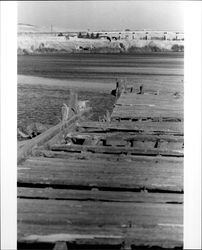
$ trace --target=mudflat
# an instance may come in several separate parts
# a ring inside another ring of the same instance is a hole
[[[52,78],[67,79],[106,79],[104,80],[114,79],[114,77],[132,77],[140,75],[151,75],[149,76],[163,75],[176,76],[183,75],[184,61],[184,57],[183,53],[161,53],[139,54],[64,54],[30,55],[18,56],[18,74],[25,75],[39,76]]]

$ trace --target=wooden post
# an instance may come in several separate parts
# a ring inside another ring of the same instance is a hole
[[[120,81],[119,81],[117,86],[118,88],[117,89],[117,93],[116,97],[119,98],[121,94],[121,93],[125,91],[126,87],[127,84],[124,82],[122,81],[124,80]]]
[[[111,116],[108,110],[107,109],[106,114],[104,117],[105,122],[109,122],[107,123],[111,122]]]
[[[137,94],[144,94],[143,85],[141,85],[140,88],[140,92]]]
[[[68,120],[69,116],[69,107],[64,103],[62,107],[62,120],[63,122]]]
[[[77,93],[76,93],[72,90],[70,90],[70,94],[69,107],[70,111],[69,109],[69,117],[67,118],[70,118],[74,115],[78,113],[78,97]]]

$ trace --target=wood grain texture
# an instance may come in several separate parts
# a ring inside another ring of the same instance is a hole
[[[139,96],[137,93],[122,93],[116,104],[114,109],[112,113],[112,119],[121,118],[139,118],[137,119],[144,118],[153,118],[157,119],[158,117],[165,118],[172,118],[172,119],[176,118],[182,120],[183,118],[183,95],[179,94],[180,93],[174,94],[162,94],[158,95],[146,93]]]
[[[76,153],[60,151],[53,151],[41,149],[35,149],[33,153],[34,156],[37,157],[51,158],[71,160],[89,160],[93,161],[95,160],[112,162],[114,161],[115,162],[123,160],[126,161],[130,162],[138,160],[141,158],[148,159],[158,159],[158,157],[161,157],[163,159],[168,159],[172,158],[168,156],[169,157],[163,156],[164,157],[158,156],[148,156],[140,155],[120,154],[105,154],[101,153],[81,152]],[[175,158],[176,157],[171,157],[173,158]]]
[[[93,153],[114,154],[128,154],[137,155],[154,156],[161,155],[161,156],[182,157],[184,156],[183,149],[178,149],[176,150],[171,148],[171,149],[152,148],[148,146],[149,147],[140,147],[138,144],[138,147],[125,147],[125,145],[120,147],[116,146],[89,146],[83,145],[85,146],[79,145],[70,145],[63,144],[59,145],[54,145],[50,147],[51,150],[56,151],[73,152],[71,153],[78,152],[89,152]]]
[[[59,133],[60,133],[61,129],[70,126],[74,123],[81,117],[87,115],[85,114],[89,114],[90,108],[89,108],[84,111],[80,112],[80,113],[73,116],[67,121],[60,122],[60,123],[50,128],[43,133],[36,137],[31,140],[27,140],[27,141],[23,146],[19,148],[18,152],[17,161],[19,163],[24,160],[27,156],[31,154],[33,148],[44,144],[46,143]]]
[[[79,201],[53,200],[18,199],[18,237],[19,241],[37,239],[36,235],[41,236],[47,236],[45,238],[53,241],[59,237],[61,241],[76,240],[73,234],[84,235],[97,235],[97,238],[106,238],[111,236],[120,240],[120,238],[130,241],[130,244],[140,245],[142,244],[151,246],[156,245],[165,247],[178,246],[182,246],[183,236],[183,206],[180,204],[157,204],[147,203],[147,205],[140,203],[108,202]],[[48,237],[51,233],[52,237]],[[43,237],[40,238],[43,242]]]
[[[141,192],[132,192],[124,191],[126,192],[112,191],[101,191],[97,189],[87,190],[60,189],[50,188],[28,188],[18,187],[17,191],[18,195],[18,198],[42,199],[65,200],[97,201],[110,202],[125,202],[132,203],[130,202],[143,203],[156,203],[179,204],[183,204],[183,194],[173,193],[152,193],[143,191]]]
[[[92,131],[99,132],[103,132],[107,131],[111,132],[116,131],[134,132],[139,133],[144,133],[149,134],[147,133],[156,134],[156,133],[163,134],[179,134],[183,135],[184,122],[151,122],[147,121],[147,122],[143,121],[139,122],[140,121],[132,122],[128,121],[126,122],[122,121],[120,122],[113,122],[109,123],[97,122],[83,122],[78,125],[78,128],[85,132],[94,132]]]
[[[71,160],[49,158],[51,159],[43,158],[32,158],[27,160],[22,165],[18,167],[18,185],[27,184],[39,184],[47,186],[67,186],[86,189],[97,187],[101,189],[139,189],[158,190],[176,192],[182,192],[183,188],[183,161],[180,159],[174,159],[170,158],[166,160],[160,157],[152,160],[150,157],[147,161],[146,157],[133,162],[121,160],[116,162],[103,161]]]
[[[144,141],[156,141],[157,139],[172,142],[182,142],[184,141],[183,136],[177,136],[179,135],[174,136],[170,135],[152,135],[144,133],[145,134],[141,134],[133,132],[107,132],[103,131],[103,133],[101,132],[90,132],[92,133],[84,132],[80,132],[82,133],[77,132],[73,132],[68,134],[68,138],[75,138],[92,139],[95,137],[96,137],[101,140],[102,139],[114,139],[125,140]]]

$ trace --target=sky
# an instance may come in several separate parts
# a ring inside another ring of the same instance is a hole
[[[22,23],[48,27],[53,26],[53,31],[55,27],[70,30],[117,30],[131,29],[132,30],[142,29],[159,30],[169,30],[182,31],[184,30],[183,7],[183,1],[117,1],[51,1],[27,1],[18,2],[18,23]]]

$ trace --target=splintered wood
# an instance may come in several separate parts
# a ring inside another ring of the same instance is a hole
[[[163,88],[151,90],[147,85],[125,85],[117,84],[117,88],[111,92],[118,97],[111,117],[107,114],[103,122],[82,121],[68,127],[68,120],[65,129],[61,130],[57,127],[48,137],[41,135],[41,139],[36,137],[36,145],[30,142],[32,151],[27,150],[18,165],[18,249],[25,249],[80,249],[84,248],[99,249],[150,249],[166,249],[183,248],[183,163],[184,151],[183,128],[183,92],[170,92],[166,93]]]

